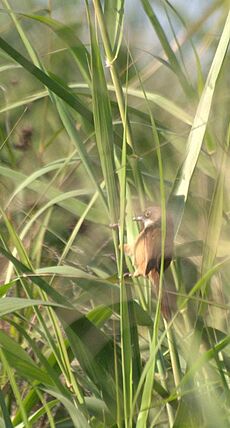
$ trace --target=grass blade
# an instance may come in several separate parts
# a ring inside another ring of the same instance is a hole
[[[170,204],[178,206],[177,213],[175,220],[175,231],[178,230],[183,214],[184,205],[187,199],[190,184],[192,177],[201,149],[208,122],[212,101],[217,79],[227,50],[230,39],[230,11],[227,17],[221,37],[206,80],[205,86],[203,91],[197,108],[192,127],[187,144],[186,153],[186,157],[175,181],[175,185],[171,197]]]
[[[159,21],[149,1],[150,0],[141,0],[142,5],[159,39],[171,66],[173,70],[178,77],[181,83],[182,88],[189,97],[193,94],[193,90],[184,73],[183,72],[175,54],[172,49],[169,43],[166,35],[164,30]]]
[[[11,46],[2,38],[0,36],[0,48],[5,52],[18,63],[22,65],[26,70],[34,76],[41,82],[51,91],[66,102],[70,106],[81,115],[89,122],[92,123],[92,114],[83,104],[79,99],[70,92],[67,88],[62,85],[55,79],[50,77],[21,54]]]
[[[92,24],[88,9],[88,17],[90,30],[92,53],[92,94],[95,131],[97,146],[106,187],[110,214],[110,220],[112,224],[117,223],[118,219],[118,196],[115,171],[114,154],[113,156],[114,150],[113,130],[111,109],[106,82],[102,65],[98,43],[95,31]]]

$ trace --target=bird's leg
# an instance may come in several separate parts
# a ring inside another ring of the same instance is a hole
[[[135,243],[131,244],[124,244],[124,252],[127,256],[132,257],[134,255],[134,251]],[[135,274],[130,274],[131,277],[136,277],[140,276],[140,273],[138,267],[137,267],[134,273]]]

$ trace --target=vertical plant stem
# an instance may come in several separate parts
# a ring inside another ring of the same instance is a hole
[[[122,122],[123,126],[126,130],[126,136],[128,144],[133,148],[133,141],[132,136],[131,129],[128,118],[126,114],[125,103],[124,97],[121,84],[116,67],[115,60],[112,50],[105,22],[100,0],[93,0],[93,2],[98,22],[105,51],[107,63],[110,70],[111,76],[115,90]]]
[[[167,385],[165,379],[166,375],[165,368],[161,359],[162,358],[158,358],[156,363],[159,373],[161,377],[161,383],[163,387],[167,390]],[[167,403],[166,406],[168,417],[169,423],[169,427],[172,428],[174,419],[173,409],[169,403]]]
[[[16,401],[20,409],[25,428],[30,428],[31,425],[30,425],[26,411],[24,407],[20,392],[18,388],[12,368],[9,365],[7,359],[4,354],[4,352],[0,347],[0,357],[2,364],[2,365],[5,369],[7,373],[11,387],[15,396]]]
[[[127,118],[127,105],[126,103],[125,114],[125,118],[123,134],[123,141],[121,163],[119,170],[120,186],[120,254],[119,267],[120,289],[120,320],[121,342],[122,364],[123,399],[125,422],[125,428],[132,428],[132,418],[131,414],[132,404],[132,395],[133,375],[132,358],[131,335],[131,330],[128,306],[128,295],[126,289],[123,272],[124,268],[124,242],[125,220],[126,196],[126,158],[127,150],[126,143],[127,132],[126,134]]]
[[[175,341],[173,333],[168,327],[168,325],[166,321],[164,320],[165,329],[167,330],[167,334],[168,344],[171,362],[172,364],[172,368],[174,379],[175,386],[178,387],[180,383],[181,377],[181,373],[179,360],[178,355],[175,344]]]

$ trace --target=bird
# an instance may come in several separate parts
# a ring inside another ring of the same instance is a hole
[[[162,219],[162,211],[160,206],[151,206],[145,210],[143,214],[133,217],[133,221],[141,221],[143,225],[143,228],[132,245],[125,244],[125,253],[131,256],[134,256],[134,264],[135,268],[134,277],[141,276],[148,277],[154,286],[157,296],[159,292],[159,282],[161,265],[162,243],[162,231],[161,227]],[[166,232],[164,248],[164,271],[168,268],[172,260],[174,232],[173,227],[173,219],[171,213],[166,213]],[[161,308],[162,314],[167,321],[171,318],[171,314],[168,296],[168,293],[163,289],[162,295]]]

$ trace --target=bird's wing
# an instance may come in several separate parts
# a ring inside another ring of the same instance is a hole
[[[154,223],[153,225],[146,228],[145,231],[146,251],[147,257],[146,270],[145,275],[147,275],[152,269],[156,269],[159,274],[161,263],[161,242],[162,238],[161,233],[161,228],[158,223]],[[165,242],[164,251],[164,270],[166,270],[170,264],[172,259],[173,245],[173,230],[169,223],[167,226]]]
[[[145,275],[148,275],[149,272],[154,269],[158,271],[159,271],[160,267],[161,251],[161,229],[157,224],[153,224],[153,225],[146,228],[144,232],[145,246],[146,256],[146,260]]]

